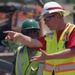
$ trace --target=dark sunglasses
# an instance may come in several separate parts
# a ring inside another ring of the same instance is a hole
[[[52,16],[47,16],[44,20],[45,22],[50,20],[51,17],[55,17],[55,15],[50,15]]]
[[[20,32],[25,35],[29,35],[29,34],[37,32],[37,29],[30,29],[25,31],[24,30]]]

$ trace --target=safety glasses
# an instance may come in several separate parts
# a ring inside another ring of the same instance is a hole
[[[25,35],[30,35],[28,34],[34,33],[38,31],[37,29],[28,29],[30,30],[25,30],[24,32],[24,30],[20,32]]]
[[[50,15],[52,16],[47,16],[44,20],[45,22],[51,20],[49,19],[56,16],[54,15]]]

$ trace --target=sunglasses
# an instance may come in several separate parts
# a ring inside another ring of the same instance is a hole
[[[30,29],[25,31],[24,30],[20,32],[25,35],[30,35],[28,34],[34,33],[38,31],[37,29]]]
[[[56,16],[52,15],[51,16],[47,16],[44,20],[45,22],[51,20],[49,19]]]

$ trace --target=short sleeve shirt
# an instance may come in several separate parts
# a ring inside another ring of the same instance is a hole
[[[74,29],[71,34],[70,34],[68,43],[67,48],[71,48],[71,47],[75,46],[75,29]],[[42,37],[38,38],[37,38],[43,45],[42,49],[45,50],[46,50],[46,41],[44,40],[45,36]],[[62,32],[58,32],[57,35],[57,39],[58,41]]]

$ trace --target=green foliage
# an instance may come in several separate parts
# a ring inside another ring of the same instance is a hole
[[[21,43],[17,42],[13,42],[12,40],[5,40],[5,42],[7,42],[8,47],[8,51],[11,52],[12,52],[16,51],[19,46],[21,46]]]

